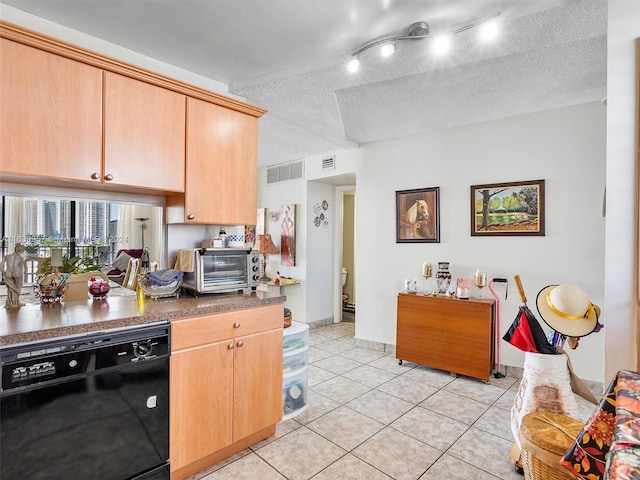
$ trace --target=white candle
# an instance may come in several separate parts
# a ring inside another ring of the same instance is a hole
[[[431,263],[425,262],[424,261],[422,269],[422,273],[423,277],[430,278],[432,277],[432,267]]]
[[[51,251],[51,266],[54,267],[59,267],[63,266],[63,262],[62,249],[60,248],[52,248]]]

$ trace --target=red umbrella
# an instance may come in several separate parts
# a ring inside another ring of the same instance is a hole
[[[504,340],[523,351],[546,354],[557,354],[556,350],[549,342],[543,330],[534,315],[526,305],[527,300],[524,291],[519,275],[514,276],[523,303],[520,307],[516,318],[509,329],[503,337]]]

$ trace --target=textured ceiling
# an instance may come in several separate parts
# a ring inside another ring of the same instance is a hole
[[[229,85],[229,91],[269,111],[260,121],[259,165],[271,165],[371,142],[599,100],[606,96],[606,52],[607,0],[197,0],[1,0],[4,4]],[[416,21],[428,21],[434,34],[499,11],[501,36],[491,45],[480,45],[476,40],[476,29],[454,35],[452,49],[446,57],[435,57],[428,52],[428,40],[399,42],[395,56],[381,60],[372,49],[361,55],[361,70],[353,75],[344,68],[352,52],[369,40],[400,31]]]

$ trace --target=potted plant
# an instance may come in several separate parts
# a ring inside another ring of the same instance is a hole
[[[106,275],[100,271],[100,264],[94,264],[92,258],[69,257],[63,256],[62,266],[58,267],[51,267],[51,259],[47,259],[43,262],[39,272],[39,283],[47,283],[47,276],[56,275],[65,278],[66,290],[64,294],[64,301],[68,301],[85,300],[89,298],[89,281],[94,277],[101,277],[108,284],[108,279]]]
[[[59,273],[68,274],[77,274],[101,270],[100,269],[100,264],[93,264],[93,259],[89,257],[83,259],[77,256],[69,258],[65,255],[63,258],[63,265],[57,269]],[[47,259],[41,263],[39,274],[46,275],[54,271],[51,265],[51,259]]]

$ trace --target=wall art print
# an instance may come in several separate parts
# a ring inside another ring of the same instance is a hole
[[[258,208],[257,213],[255,231],[256,239],[258,235],[262,235],[266,233],[265,228],[266,208]]]
[[[295,204],[290,204],[286,205],[282,205],[281,210],[282,227],[281,234],[281,264],[287,266],[295,266],[295,210]]]
[[[318,227],[322,226],[326,228],[329,226],[329,223],[327,211],[329,207],[328,201],[324,200],[320,203],[316,203],[313,209],[315,216],[313,221],[315,226]]]
[[[471,186],[471,236],[545,236],[545,180],[532,180]]]
[[[439,187],[432,187],[410,190],[396,191],[396,243],[440,243]]]

